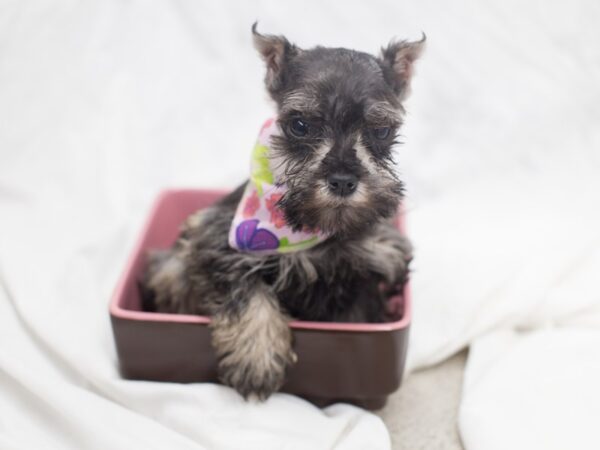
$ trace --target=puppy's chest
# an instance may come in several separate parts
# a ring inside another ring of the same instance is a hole
[[[367,270],[365,262],[361,260],[359,255],[353,255],[347,251],[339,252],[316,252],[306,251],[280,257],[275,271],[266,274],[266,282],[273,286],[279,300],[293,317],[305,320],[330,320],[347,315],[350,310],[365,297],[376,293],[378,284],[380,280],[377,275]]]

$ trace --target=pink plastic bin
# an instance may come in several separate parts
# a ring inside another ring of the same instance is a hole
[[[145,260],[146,251],[150,249],[170,248],[177,236],[180,224],[193,212],[210,205],[225,194],[221,191],[203,190],[167,190],[162,193],[155,203],[139,239],[130,256],[110,303],[110,314],[121,373],[125,378],[134,379],[179,382],[216,382],[216,362],[210,343],[209,317],[201,316],[155,313],[142,311],[137,285]],[[398,306],[399,316],[397,321],[375,324],[294,321],[290,323],[294,338],[294,349],[298,356],[298,363],[289,370],[283,391],[301,396],[321,406],[338,401],[350,402],[369,409],[380,409],[385,403],[387,396],[400,386],[405,361],[411,313],[409,291],[407,286],[402,295],[391,300]]]

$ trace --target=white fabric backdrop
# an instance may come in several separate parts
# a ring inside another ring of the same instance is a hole
[[[598,413],[587,399],[597,398],[599,388],[579,373],[596,374],[599,355],[591,344],[600,323],[598,280],[600,236],[600,30],[600,5],[592,0],[575,2],[366,2],[113,2],[0,2],[0,448],[142,448],[388,448],[388,434],[377,417],[342,404],[322,411],[296,398],[279,394],[263,406],[245,404],[227,388],[209,385],[186,386],[124,381],[118,377],[106,303],[152,199],[163,186],[232,187],[245,176],[249,151],[261,122],[272,112],[262,89],[263,67],[251,46],[249,26],[256,18],[265,32],[283,33],[303,47],[321,44],[375,51],[392,36],[417,38],[422,29],[428,36],[428,49],[418,67],[404,133],[406,143],[398,151],[399,169],[408,186],[409,232],[417,248],[413,284],[415,313],[408,367],[412,369],[434,363],[475,341],[468,365],[460,427],[467,449],[487,449],[502,441],[504,448],[547,448],[538,427],[548,427],[567,436],[580,431],[590,449],[597,443],[586,419]],[[541,369],[565,373],[540,389],[533,389]],[[517,393],[523,401],[516,417],[514,403],[496,401]],[[531,422],[532,413],[551,409],[557,412]],[[565,362],[551,358],[558,339]],[[503,371],[489,370],[497,359]],[[518,377],[520,366],[531,375]],[[474,389],[473,378],[486,388]]]

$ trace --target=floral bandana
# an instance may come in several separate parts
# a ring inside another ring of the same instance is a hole
[[[300,231],[293,231],[286,222],[283,213],[277,204],[286,191],[285,184],[274,184],[274,176],[270,166],[269,154],[271,149],[270,144],[270,137],[279,133],[278,125],[274,119],[269,119],[263,125],[252,153],[251,166],[251,175],[242,198],[237,208],[229,233],[229,243],[231,247],[240,251],[265,254],[287,253],[311,248],[323,241],[328,237],[318,230],[304,229]]]

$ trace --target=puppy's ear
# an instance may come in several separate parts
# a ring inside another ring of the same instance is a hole
[[[276,90],[281,86],[282,80],[282,75],[290,58],[298,53],[298,48],[292,44],[284,36],[264,35],[257,32],[257,21],[252,25],[253,42],[255,47],[265,62],[267,70],[265,81],[268,90],[272,92]]]
[[[425,46],[426,37],[423,32],[422,37],[419,41],[410,42],[405,40],[399,41],[391,41],[387,47],[381,49],[381,58],[389,82],[400,99],[403,100],[408,96],[410,82],[413,72],[414,63],[421,54]]]

